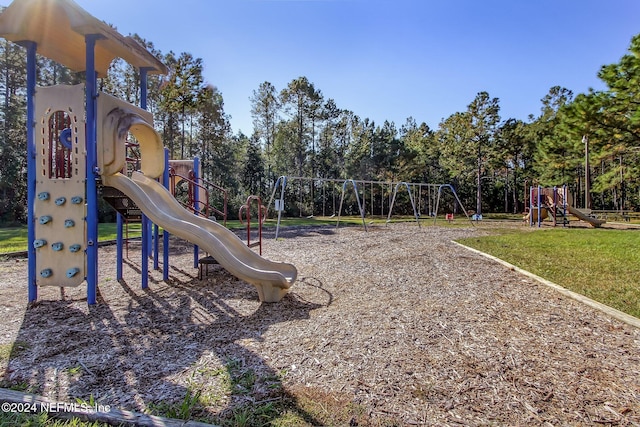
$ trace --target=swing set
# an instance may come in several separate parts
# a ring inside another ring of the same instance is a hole
[[[379,206],[379,215],[384,217],[386,211],[387,223],[391,222],[392,212],[398,198],[398,189],[406,189],[414,218],[419,227],[423,208],[426,216],[433,219],[435,225],[443,191],[449,189],[454,198],[454,203],[458,204],[469,221],[474,226],[473,222],[452,185],[448,184],[441,184],[393,182],[346,179],[336,179],[301,177],[291,177],[283,175],[276,180],[271,196],[267,205],[267,212],[274,202],[274,209],[277,213],[277,221],[275,237],[278,237],[282,214],[285,210],[286,188],[292,182],[298,182],[301,191],[305,182],[313,185],[320,184],[322,189],[322,216],[326,216],[327,194],[327,187],[331,188],[333,213],[329,218],[336,218],[336,229],[339,225],[341,215],[343,211],[345,196],[352,191],[363,226],[364,230],[368,231],[365,219],[367,212],[367,189],[369,194],[369,215],[376,215],[375,208]],[[301,217],[303,203],[301,195],[299,198],[298,203]],[[340,191],[340,200],[336,210],[337,191]],[[452,219],[453,213],[446,213],[446,219]],[[313,217],[313,207],[314,201],[312,201],[311,213],[308,217]]]

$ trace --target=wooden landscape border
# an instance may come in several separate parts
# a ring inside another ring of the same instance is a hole
[[[118,426],[155,427],[210,427],[215,425],[194,421],[180,420],[111,408],[107,411],[82,410],[90,404],[83,405],[79,403],[58,402],[41,396],[8,389],[0,388],[0,403],[16,404],[20,408],[31,408],[20,412],[32,413],[46,412],[56,418],[68,419],[75,418],[91,422],[100,422]]]
[[[520,268],[501,259],[457,242],[453,241],[451,242],[465,248],[470,251],[497,262],[526,276],[536,280],[541,283],[559,292],[564,295],[607,314],[612,317],[629,325],[640,329],[640,319],[623,312],[582,295],[569,290],[559,285],[525,270]]]

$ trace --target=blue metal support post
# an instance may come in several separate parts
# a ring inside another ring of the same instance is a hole
[[[97,107],[97,77],[95,69],[95,51],[96,41],[102,36],[95,34],[89,34],[85,36],[86,50],[86,119],[86,143],[87,159],[86,169],[87,233],[87,303],[91,305],[96,303],[98,272],[98,207],[96,179],[100,172],[97,166],[97,135],[96,131],[97,119],[96,115]]]
[[[165,229],[163,232],[163,280],[167,282],[169,275],[169,232]],[[166,147],[164,150],[165,156],[165,170],[163,176],[163,184],[165,188],[169,189],[169,151]]]
[[[541,216],[542,209],[541,205],[542,201],[541,193],[542,187],[538,185],[537,202],[537,211],[538,215],[537,220],[538,224],[537,224],[540,229],[542,221]]]
[[[119,282],[123,277],[123,245],[124,241],[123,236],[123,216],[119,213],[117,213],[116,222],[116,233],[117,231],[116,240],[116,278]]]
[[[151,247],[150,241],[151,223],[146,215],[142,214],[142,221],[141,228],[142,234],[141,238],[142,248],[142,258],[141,262],[142,276],[142,288],[145,289],[148,287],[149,273],[149,251]],[[146,110],[147,106],[147,69],[141,67],[140,72],[140,77],[141,97],[140,104],[141,108]]]
[[[195,157],[193,165],[194,171],[193,170],[194,182],[194,199],[193,206],[195,215],[198,215],[199,195],[199,189],[198,185],[200,178],[200,161],[198,157]],[[199,249],[198,245],[194,245],[194,268],[198,268]]]
[[[27,175],[28,239],[28,301],[33,303],[37,298],[36,269],[36,253],[33,244],[35,237],[35,223],[34,210],[36,181],[35,148],[34,120],[35,112],[35,106],[34,102],[36,82],[37,56],[36,58],[37,44],[32,41],[25,41],[20,44],[27,49],[27,130]]]

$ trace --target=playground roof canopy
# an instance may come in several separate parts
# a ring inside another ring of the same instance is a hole
[[[116,57],[120,57],[136,68],[146,68],[150,74],[167,74],[167,67],[133,38],[123,36],[112,27],[92,16],[72,0],[14,0],[0,15],[0,36],[12,42],[32,41],[37,43],[37,52],[41,55],[57,62],[75,71],[84,71],[86,67],[86,52],[85,35],[95,34],[100,36],[96,42],[95,53],[95,69],[100,77],[105,77],[110,64]]]

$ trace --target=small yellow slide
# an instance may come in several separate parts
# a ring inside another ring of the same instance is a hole
[[[538,209],[534,208],[532,212],[526,214],[523,218],[524,222],[529,222],[531,217],[533,217],[532,221],[537,223],[538,219]],[[541,220],[545,220],[548,216],[548,211],[546,208],[542,208],[540,216]]]
[[[134,171],[131,179],[120,173],[103,176],[103,184],[116,188],[132,199],[141,210],[153,222],[175,235],[201,247],[215,258],[225,269],[235,276],[257,287],[260,301],[275,302],[281,300],[297,277],[297,269],[292,264],[275,262],[263,258],[248,247],[232,232],[218,223],[196,215],[184,209],[168,190],[156,181]]]

